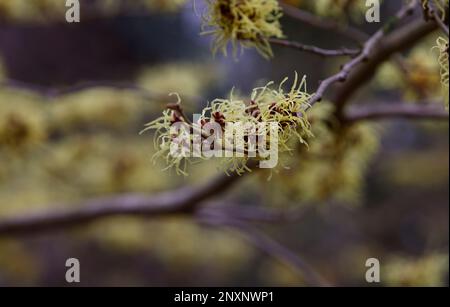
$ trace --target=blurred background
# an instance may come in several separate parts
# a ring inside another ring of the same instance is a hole
[[[75,206],[88,198],[133,192],[156,193],[206,181],[219,172],[211,161],[192,166],[186,178],[164,170],[164,161],[153,164],[151,157],[155,152],[152,133],[139,135],[145,124],[159,116],[167,103],[175,100],[167,94],[178,91],[188,112],[199,111],[215,98],[228,96],[232,86],[242,96],[248,95],[252,88],[272,80],[278,83],[286,76],[292,78],[295,71],[307,76],[308,90],[314,92],[319,80],[332,74],[344,59],[325,59],[306,53],[274,46],[274,58],[267,62],[253,50],[247,50],[236,59],[211,54],[210,37],[200,35],[204,2],[197,0],[195,10],[191,1],[148,0],[136,1],[104,0],[81,0],[81,23],[65,23],[65,0],[0,0],[0,219],[29,213]],[[354,179],[325,193],[310,192],[333,174],[333,164],[311,166],[306,176],[292,172],[275,174],[269,182],[265,173],[248,176],[219,200],[227,204],[301,210],[305,213],[299,222],[257,225],[262,230],[300,255],[334,285],[365,286],[365,260],[372,257],[380,259],[382,286],[448,286],[448,246],[449,236],[448,187],[449,163],[448,122],[389,120],[369,124],[371,145],[367,144],[351,158],[345,170]],[[118,217],[99,221],[84,227],[18,237],[0,237],[0,286],[65,286],[65,259],[78,258],[82,268],[81,286],[304,286],[303,277],[289,265],[267,256],[251,246],[237,231],[201,226],[188,218],[174,217],[151,220]],[[441,94],[438,63],[431,49],[439,34],[435,33],[401,56],[408,69],[406,73],[393,61],[382,66],[374,80],[358,94],[354,102],[424,101],[439,98]],[[354,43],[283,16],[282,23],[284,34],[290,39],[327,48],[352,47]],[[325,17],[344,22],[342,7],[334,1],[285,1]],[[361,1],[350,1],[351,8],[345,19],[371,34],[378,26],[362,23]],[[390,16],[401,6],[401,1],[384,1],[381,16]],[[363,163],[356,162],[360,154],[364,156]]]

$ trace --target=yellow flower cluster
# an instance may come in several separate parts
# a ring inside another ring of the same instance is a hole
[[[143,69],[138,77],[137,83],[142,87],[146,89],[150,92],[156,92],[166,94],[172,92],[176,92],[185,97],[196,98],[203,95],[207,88],[218,81],[220,77],[220,71],[213,65],[208,64],[204,65],[181,62],[179,63],[174,63],[158,65],[150,68]]]
[[[106,127],[112,130],[125,127],[136,121],[142,114],[151,110],[152,105],[134,91],[102,88],[94,88],[61,96],[52,99],[20,90],[0,89],[0,145],[5,149],[25,151],[44,142],[52,134],[60,135],[79,130],[93,130]]]
[[[282,15],[282,11],[277,0],[208,0],[208,12],[204,19],[203,30],[202,34],[214,36],[213,45],[213,52],[222,51],[226,56],[228,44],[231,42],[234,57],[237,55],[237,51],[239,46],[246,48],[254,47],[263,57],[268,58],[272,56],[272,50],[268,39],[272,37],[282,38],[283,36],[279,20]]]
[[[446,40],[433,35],[416,47],[403,59],[386,63],[380,67],[373,86],[387,90],[395,90],[402,89],[403,100],[412,102],[423,101],[442,100],[443,96],[448,106],[448,58],[448,53],[445,52],[446,46]],[[439,52],[439,56],[438,61],[430,55],[430,45],[435,44],[436,40],[438,42],[434,49]]]
[[[448,39],[443,37],[439,37],[436,41],[436,46],[432,49],[437,49],[439,52],[438,62],[440,67],[440,71],[441,81],[445,103],[447,110],[449,106],[449,44]],[[447,12],[449,8],[449,0],[421,0],[426,19],[428,16],[431,9],[437,10],[439,16],[444,23],[447,16]]]
[[[402,257],[396,257],[389,260],[384,268],[385,276],[384,278],[387,285],[392,286],[414,287],[419,286],[430,286],[439,287],[445,285],[445,276],[448,272],[448,254],[433,253],[417,259],[406,259]]]
[[[51,20],[57,20],[64,21],[66,9],[65,5],[65,1],[59,0],[35,0],[31,1],[27,0],[0,0],[0,19],[5,18],[3,19],[19,22],[33,21],[44,22]]]
[[[67,131],[84,127],[101,127],[118,128],[123,127],[136,120],[140,112],[148,111],[149,107],[137,93],[132,91],[98,87],[64,95],[50,102],[48,108],[50,126],[55,130]]]
[[[440,70],[441,80],[445,97],[446,108],[448,109],[449,105],[449,44],[448,40],[442,37],[439,37],[436,42],[436,47],[439,52],[438,62],[440,66]]]
[[[287,92],[282,89],[288,78],[284,79],[276,90],[272,88],[273,82],[263,87],[254,89],[248,100],[235,98],[232,91],[228,99],[215,99],[210,106],[204,109],[197,123],[191,124],[181,113],[179,103],[165,110],[162,116],[149,123],[144,131],[149,130],[155,131],[155,145],[159,150],[154,158],[164,157],[169,168],[174,167],[177,173],[187,175],[187,165],[190,160],[182,156],[173,156],[170,151],[172,141],[181,135],[174,135],[171,128],[174,123],[183,122],[191,126],[191,131],[203,127],[206,123],[213,122],[217,123],[224,129],[228,123],[277,123],[278,135],[278,149],[280,153],[293,151],[289,144],[294,140],[301,144],[306,144],[306,139],[311,136],[310,127],[307,117],[306,111],[310,97],[306,89],[306,78],[299,81],[297,73],[292,86]],[[245,153],[243,157],[236,156],[228,158],[222,158],[222,169],[226,172],[233,172],[240,174],[250,170],[247,166],[250,157]],[[227,141],[224,137],[220,141],[224,150],[228,150]],[[245,130],[244,135],[248,139],[251,132]],[[247,142],[244,153],[249,150]]]
[[[39,97],[26,93],[19,93],[12,91],[0,91],[0,148],[15,150],[20,150],[30,146],[42,143],[47,138],[47,121],[45,115],[42,111],[39,99]]]

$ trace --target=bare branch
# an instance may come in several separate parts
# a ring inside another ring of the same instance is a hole
[[[423,119],[444,120],[448,121],[449,117],[449,113],[444,109],[442,104],[433,103],[431,104],[407,104],[403,103],[397,104],[373,104],[361,106],[356,106],[352,107],[346,112],[344,120],[351,123],[364,120],[380,120],[392,118]]]
[[[334,50],[330,49],[325,49],[311,45],[307,45],[296,42],[285,40],[272,38],[268,41],[273,44],[298,50],[307,52],[318,55],[324,57],[347,56],[355,56],[361,52],[357,49],[351,49],[343,48]]]
[[[317,28],[324,30],[333,31],[352,40],[362,43],[368,38],[367,34],[359,30],[343,24],[329,20],[325,20],[310,13],[297,8],[285,3],[280,2],[281,7],[282,7],[285,14],[286,15]]]
[[[51,210],[36,214],[19,217],[0,219],[0,236],[7,236],[25,234],[33,235],[39,232],[81,225],[99,219],[112,216],[121,215],[149,217],[155,217],[172,214],[185,214],[194,212],[202,201],[218,195],[232,186],[242,176],[234,175],[229,176],[221,175],[202,186],[196,188],[188,187],[165,193],[153,196],[133,194],[88,200],[81,204],[75,209],[70,209],[59,211]],[[59,205],[51,207],[54,208],[64,206]]]

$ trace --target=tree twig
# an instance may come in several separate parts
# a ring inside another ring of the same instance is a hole
[[[357,49],[351,49],[343,48],[334,50],[332,49],[325,49],[311,45],[307,45],[297,42],[280,39],[271,38],[269,41],[272,44],[290,48],[310,53],[324,57],[348,56],[355,56],[361,52]]]
[[[0,236],[7,236],[25,234],[32,235],[39,232],[70,227],[77,226],[107,217],[121,215],[149,217],[156,217],[171,214],[186,214],[194,212],[202,201],[218,195],[232,186],[242,176],[234,175],[229,176],[221,175],[201,186],[195,188],[191,187],[181,188],[177,190],[153,196],[132,194],[87,200],[74,209],[70,209],[58,211],[53,209],[36,214],[22,216],[9,218],[0,218]],[[52,207],[61,207],[61,205]]]

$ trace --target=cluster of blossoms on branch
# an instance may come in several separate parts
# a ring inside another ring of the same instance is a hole
[[[277,0],[208,0],[208,12],[204,17],[203,34],[214,35],[213,52],[222,51],[226,56],[229,43],[231,43],[234,57],[237,53],[238,47],[255,47],[258,52],[266,58],[272,57],[272,50],[268,38],[272,37],[281,38],[283,34],[279,20],[282,16],[282,11]]]
[[[293,84],[289,91],[283,90],[283,86],[288,79],[284,79],[276,90],[272,88],[273,82],[259,88],[255,88],[248,99],[235,98],[232,91],[228,99],[216,99],[207,107],[191,122],[183,112],[179,101],[175,104],[170,104],[161,117],[149,123],[144,131],[149,130],[155,130],[155,145],[159,150],[154,157],[164,157],[169,168],[174,167],[178,173],[187,174],[187,165],[194,158],[208,159],[211,155],[201,153],[192,155],[174,154],[173,149],[174,141],[178,146],[181,141],[188,152],[195,152],[196,144],[203,153],[212,146],[215,150],[219,149],[226,152],[221,162],[224,171],[240,174],[246,171],[252,171],[248,166],[249,159],[264,160],[269,158],[261,155],[262,148],[282,153],[292,151],[291,145],[294,139],[299,144],[306,144],[308,138],[312,136],[306,112],[309,106],[308,102],[311,96],[306,92],[306,78],[300,80],[296,74]],[[174,129],[174,124],[183,123],[188,128],[183,130]],[[235,124],[243,124],[237,129],[232,129]],[[236,147],[238,143],[243,145]],[[256,143],[251,141],[257,139]]]
[[[436,46],[433,48],[435,48],[439,51],[438,62],[440,66],[441,83],[443,87],[446,102],[446,106],[448,109],[449,105],[448,95],[449,87],[449,45],[448,41],[444,38],[443,37],[439,37],[436,42]]]
[[[312,95],[308,94],[305,87],[305,79],[298,84],[297,77],[290,92],[285,93],[281,86],[276,90],[271,89],[272,82],[264,87],[255,89],[249,99],[238,99],[231,94],[229,99],[216,99],[195,119],[191,122],[184,113],[179,102],[168,107],[161,117],[148,124],[146,130],[155,130],[155,145],[159,150],[154,157],[164,157],[169,168],[174,167],[178,173],[187,175],[187,164],[192,160],[185,155],[174,155],[171,147],[174,142],[190,152],[198,143],[212,146],[208,139],[212,134],[201,130],[206,124],[215,123],[219,128],[219,142],[222,149],[228,150],[225,129],[228,124],[242,123],[277,123],[279,152],[292,152],[292,139],[297,139],[299,144],[305,144],[314,135],[322,139],[315,143],[319,150],[310,150],[303,155],[319,162],[321,167],[325,165],[324,160],[329,162],[330,167],[323,167],[322,170],[335,169],[330,174],[343,174],[342,177],[322,174],[321,178],[329,178],[329,185],[322,183],[318,186],[329,186],[330,191],[337,190],[339,183],[348,182],[351,187],[361,182],[362,172],[377,148],[377,138],[371,129],[361,125],[348,125],[344,127],[333,127],[333,131],[326,129],[333,117],[333,112],[326,113],[326,117],[319,120],[317,131],[313,133],[306,112],[309,109]],[[239,47],[254,47],[264,58],[270,58],[272,54],[270,39],[283,37],[280,22],[282,12],[279,2],[274,0],[261,1],[253,0],[207,0],[207,13],[204,19],[202,34],[213,35],[213,54],[220,50],[226,55],[230,43],[235,57]],[[264,161],[264,157],[249,155],[251,148],[247,145],[242,148],[241,156],[236,155],[222,160],[223,169],[227,172],[235,172],[239,174],[251,170],[247,165],[251,157]],[[438,42],[442,84],[448,88],[448,41],[442,38]],[[421,1],[425,9],[431,3],[440,14],[441,18],[445,18],[445,9],[448,5],[448,0],[435,0],[431,1]],[[171,129],[173,124],[183,123],[188,128],[183,132]],[[327,159],[318,159],[314,157],[319,151],[321,156],[325,152],[330,153]],[[246,141],[251,138],[251,133],[243,127],[243,136]],[[197,134],[197,139],[191,137],[198,130],[202,131]],[[180,140],[180,136],[188,137],[187,141]],[[200,154],[195,158],[206,158]],[[270,141],[270,135],[264,135]],[[305,180],[305,182],[314,182],[314,180]],[[316,171],[310,172],[305,173],[322,173]],[[315,163],[307,163],[308,166]]]
[[[438,61],[440,68],[441,82],[443,89],[445,98],[445,102],[447,109],[449,102],[448,94],[449,88],[449,49],[448,32],[447,34],[447,38],[440,36],[436,41],[436,46],[433,47],[433,49],[437,49],[439,53],[438,57]],[[434,18],[438,19],[437,22],[440,22],[445,25],[447,16],[447,12],[449,7],[449,0],[421,0],[422,5],[425,19],[428,20],[434,17]],[[448,24],[447,26],[447,33],[448,31]]]

